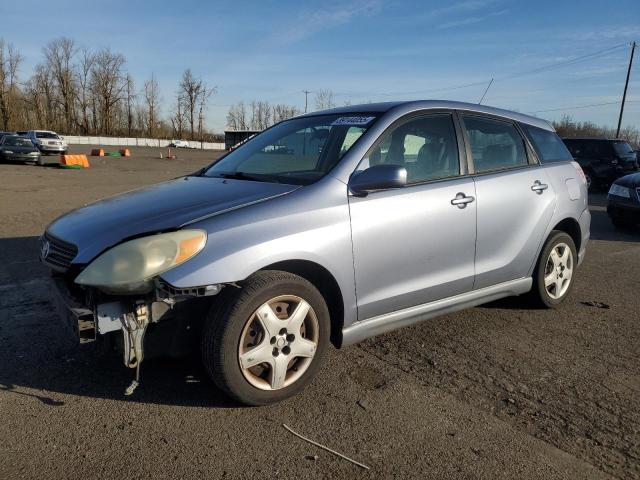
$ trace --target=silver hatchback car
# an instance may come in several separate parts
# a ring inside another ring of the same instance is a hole
[[[204,365],[218,387],[240,402],[256,406],[280,401],[300,391],[315,376],[329,342],[339,347],[446,313],[524,293],[540,306],[555,307],[567,297],[589,238],[590,216],[584,175],[548,122],[520,114],[479,105],[445,101],[417,101],[351,106],[297,117],[274,125],[199,172],[85,206],[52,222],[42,236],[41,259],[52,269],[52,279],[60,293],[60,311],[81,342],[103,339],[121,350],[125,365],[136,369],[136,378],[125,392],[131,394],[138,384],[143,358],[160,354],[179,355],[199,345]]]

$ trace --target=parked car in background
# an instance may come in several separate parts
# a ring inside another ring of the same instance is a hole
[[[169,143],[169,147],[174,148],[190,148],[190,145],[188,141],[180,140],[172,140],[170,144]]]
[[[33,144],[30,139],[16,135],[5,135],[0,138],[0,159],[9,162],[28,162],[35,163],[42,165],[42,160],[40,152]]]
[[[611,186],[608,193],[607,202],[607,212],[613,224],[618,228],[628,228],[640,224],[640,173],[635,173],[627,175],[616,180]]]
[[[200,346],[203,363],[214,382],[226,393],[245,404],[262,405],[282,400],[299,392],[314,377],[330,341],[338,348],[440,315],[510,296],[527,294],[541,307],[554,308],[567,299],[586,251],[590,226],[586,182],[583,172],[548,122],[525,115],[475,104],[444,101],[416,101],[349,106],[288,119],[256,135],[209,166],[189,175],[89,205],[51,222],[41,238],[41,260],[50,268],[70,325],[85,340],[110,337],[124,352],[124,365],[138,369],[144,357]],[[137,377],[126,393],[137,387]]]
[[[563,138],[564,142],[575,159],[581,166],[587,178],[587,182],[590,188],[609,187],[613,181],[627,174],[638,170],[638,160],[631,146],[623,140],[587,138]]]
[[[17,133],[15,132],[4,132],[0,131],[0,139],[1,141],[2,137],[9,135],[17,135]]]
[[[67,151],[67,145],[63,138],[53,131],[39,130],[30,130],[26,132],[25,136],[30,139],[33,143],[42,153],[47,154],[52,153],[65,154]]]

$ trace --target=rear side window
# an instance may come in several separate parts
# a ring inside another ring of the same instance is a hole
[[[521,126],[529,138],[534,147],[539,158],[542,163],[566,161],[573,159],[571,154],[563,142],[555,132],[550,131],[529,125],[521,124]]]
[[[634,153],[634,152],[630,145],[626,142],[615,141],[617,142],[613,142],[613,146],[617,154],[622,155],[629,155]]]
[[[472,152],[472,157],[476,172],[480,173],[528,165],[523,138],[512,123],[498,121],[477,117],[465,117],[463,119]]]

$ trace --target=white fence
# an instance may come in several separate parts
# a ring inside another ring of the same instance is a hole
[[[78,136],[64,135],[64,140],[71,145],[123,146],[137,146],[158,147],[163,148],[168,146],[172,140],[168,139],[137,138],[119,137],[85,136]],[[225,144],[221,143],[205,142],[189,141],[189,145],[193,148],[211,150],[225,150]]]

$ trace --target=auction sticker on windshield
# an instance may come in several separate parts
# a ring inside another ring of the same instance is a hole
[[[376,117],[370,116],[350,116],[348,117],[341,117],[332,122],[331,126],[337,126],[344,125],[355,126],[366,125],[372,121]]]

